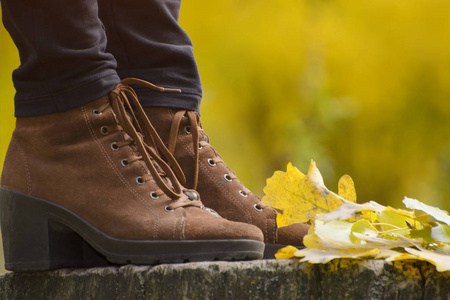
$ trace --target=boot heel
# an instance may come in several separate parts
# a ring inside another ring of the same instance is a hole
[[[3,242],[5,262],[5,269],[18,272],[37,271],[42,271],[65,267],[84,267],[92,263],[106,262],[97,255],[93,254],[93,249],[76,233],[67,227],[51,219],[52,214],[47,208],[45,204],[32,198],[32,197],[3,188],[0,188],[0,220]],[[84,261],[84,256],[88,257],[88,261]]]

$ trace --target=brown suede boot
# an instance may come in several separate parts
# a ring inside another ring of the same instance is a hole
[[[100,260],[120,264],[150,264],[187,261],[255,259],[262,257],[264,247],[262,232],[256,227],[226,220],[204,206],[195,191],[185,189],[179,182],[171,169],[157,154],[158,150],[178,173],[176,162],[165,147],[139,105],[134,92],[126,83],[150,84],[130,79],[119,84],[111,94],[81,107],[64,112],[28,118],[19,118],[7,154],[1,180],[0,199],[1,223],[6,269],[16,271],[46,270],[61,267],[75,267],[97,265]],[[143,142],[143,135],[153,141],[151,147]],[[128,98],[132,99],[137,113],[133,113]]]
[[[266,245],[264,258],[273,258],[277,250],[286,245],[303,246],[303,236],[307,234],[310,225],[297,223],[284,227],[278,228],[276,222],[276,210],[261,202],[260,198],[244,187],[235,174],[224,162],[220,156],[209,143],[209,139],[202,129],[198,114],[192,111],[184,111],[168,108],[144,108],[144,110],[165,143],[180,165],[187,179],[186,186],[199,192],[205,205],[217,211],[221,216],[231,220],[256,225],[263,231]]]

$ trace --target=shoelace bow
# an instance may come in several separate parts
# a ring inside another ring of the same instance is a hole
[[[164,144],[146,115],[138,100],[136,93],[129,85],[136,84],[151,88],[158,91],[165,92],[180,92],[179,90],[160,87],[146,81],[134,78],[129,78],[121,81],[112,92],[111,103],[112,108],[119,122],[121,129],[132,138],[129,140],[122,141],[117,143],[119,147],[133,143],[139,154],[128,159],[135,161],[143,159],[152,177],[163,192],[175,201],[168,207],[173,210],[179,207],[192,206],[203,207],[201,201],[191,199],[184,193],[182,183],[179,181],[185,182],[185,178],[180,166]],[[150,175],[148,174],[141,177],[145,181],[150,180]],[[165,157],[168,164],[161,157],[158,152]],[[151,145],[145,144],[147,140]],[[134,109],[129,100],[134,104]]]

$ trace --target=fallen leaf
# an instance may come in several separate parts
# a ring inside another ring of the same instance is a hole
[[[436,207],[430,206],[419,201],[415,199],[405,197],[404,201],[403,202],[407,208],[413,209],[420,210],[428,214],[437,220],[445,223],[450,226],[450,217],[447,212]]]
[[[265,196],[261,199],[266,204],[273,207],[278,210],[277,223],[279,227],[288,225],[299,222],[307,222],[313,218],[317,214],[329,212],[333,211],[342,204],[340,196],[328,190],[325,186],[321,175],[313,160],[306,176],[302,173],[289,162],[286,172],[276,171],[272,177],[267,180],[267,184],[264,190]]]
[[[338,186],[338,192],[339,196],[340,196],[348,201],[355,203],[357,202],[357,196],[355,187],[354,182],[350,176],[348,175],[344,175],[339,179]]]
[[[376,259],[384,259],[387,261],[405,260],[410,259],[416,259],[415,256],[412,255],[407,253],[397,251],[389,249],[379,249],[379,254],[378,254],[373,258]]]
[[[280,213],[276,219],[279,226],[311,220],[311,226],[307,234],[303,239],[304,244],[307,248],[299,250],[291,245],[278,251],[276,259],[300,257],[304,261],[312,263],[325,263],[338,258],[361,258],[384,259],[388,261],[395,261],[416,259],[427,261],[435,265],[438,271],[450,271],[450,217],[448,213],[438,208],[427,205],[415,199],[405,198],[403,201],[406,207],[415,211],[408,211],[384,206],[372,201],[361,204],[356,203],[356,193],[353,181],[349,176],[342,176],[339,182],[339,194],[335,194],[326,188],[321,175],[313,161],[306,176],[289,164],[286,172],[275,172],[273,177],[268,179],[263,201],[277,209]],[[425,212],[417,216],[416,211]]]
[[[443,255],[450,256],[450,245],[446,244],[440,244],[432,243],[434,244],[430,244],[427,246],[431,248],[428,250],[431,250],[435,252]],[[432,245],[434,246],[429,246]]]
[[[436,266],[436,270],[439,272],[442,272],[450,270],[450,256],[437,253],[436,252],[423,249],[416,250],[416,249],[406,247],[404,250],[413,255],[418,259],[430,262],[431,263]]]
[[[347,248],[355,246],[350,237],[353,223],[339,220],[335,220],[325,223],[320,220],[315,220],[315,229],[314,233],[324,242],[326,243],[328,247],[341,248]]]
[[[430,215],[424,213],[418,216],[415,216],[414,220],[417,222],[421,223],[423,225],[433,226],[432,222],[429,220],[432,219]]]
[[[450,243],[450,226],[443,224],[437,224],[437,226],[433,227],[431,230],[431,236],[434,240],[445,243]]]
[[[416,238],[414,239],[421,238],[424,242],[428,243],[430,243],[434,242],[434,240],[431,235],[431,228],[433,227],[427,226],[426,226],[421,229],[417,230],[411,230],[410,234],[411,238]]]
[[[318,217],[324,221],[339,220],[351,219],[356,212],[369,211],[382,212],[386,207],[379,204],[373,201],[367,202],[369,203],[359,204],[345,201],[340,207],[333,211],[320,216]]]
[[[414,245],[414,242],[418,242],[413,240],[407,239],[387,239],[380,237],[375,237],[362,234],[356,232],[352,234],[358,238],[366,242],[365,246],[367,247],[371,246],[372,247],[376,247],[381,248],[379,247],[390,248],[403,247],[410,246]]]
[[[379,249],[331,249],[325,250],[313,248],[307,248],[296,251],[294,254],[297,257],[301,257],[303,261],[315,264],[322,263],[327,263],[333,259],[342,258],[362,258],[369,257],[375,255],[379,253]]]
[[[315,233],[313,233],[306,235],[303,239],[303,244],[308,248],[310,248],[327,249],[332,247],[328,245],[321,240]]]
[[[404,235],[409,235],[412,229],[408,226],[412,226],[415,228],[422,228],[423,226],[419,223],[414,220],[414,216],[413,212],[408,212],[403,210],[395,209],[391,207],[387,207],[382,211],[377,213],[377,217],[374,224],[379,224],[378,226],[383,232],[387,233],[384,237],[389,239],[390,233],[394,233]]]
[[[278,259],[289,259],[295,257],[294,254],[294,253],[299,250],[295,247],[291,246],[287,246],[277,251],[276,255],[275,253],[275,258]]]
[[[375,237],[378,236],[378,232],[376,228],[370,224],[371,223],[366,220],[359,220],[352,225],[351,230],[350,240],[355,244],[367,244],[367,242],[355,236],[354,233],[361,234],[367,236]]]

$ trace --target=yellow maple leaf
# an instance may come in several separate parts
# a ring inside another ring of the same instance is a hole
[[[342,203],[340,196],[328,190],[325,186],[321,175],[314,161],[312,161],[307,175],[302,173],[289,162],[286,172],[276,171],[272,177],[267,180],[267,184],[264,190],[265,195],[262,199],[262,201],[278,210],[277,223],[279,227],[288,225],[299,222],[307,222],[313,218],[317,214],[330,212],[339,207]],[[348,186],[348,182],[344,183],[351,194],[352,188]]]
[[[348,175],[344,175],[339,179],[338,186],[338,194],[343,198],[351,202],[356,203],[357,201],[357,196],[355,186],[352,178]]]
[[[295,257],[294,254],[294,253],[299,250],[296,247],[292,246],[287,246],[277,251],[276,255],[275,253],[275,258],[278,259],[289,259]]]
[[[426,214],[416,216],[415,211],[409,211],[383,206],[373,201],[360,204],[356,203],[356,193],[353,181],[349,176],[345,175],[339,180],[339,193],[335,194],[327,189],[324,184],[323,179],[313,160],[306,176],[289,163],[286,172],[276,171],[272,177],[267,180],[263,202],[275,208],[279,211],[277,222],[280,227],[297,222],[304,222],[311,220],[311,226],[303,241],[306,248],[299,250],[291,245],[278,251],[275,257],[279,259],[299,258],[303,261],[313,263],[326,263],[337,258],[361,258],[384,259],[388,261],[421,260],[428,261],[436,266],[437,272],[450,271],[450,217],[448,213],[438,208],[427,205],[414,199],[406,198],[402,200],[407,208],[422,211]]]

